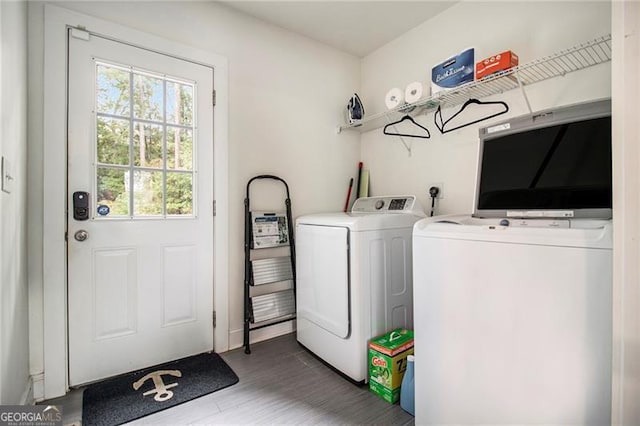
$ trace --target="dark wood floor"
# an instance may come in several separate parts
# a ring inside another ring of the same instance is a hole
[[[367,387],[359,387],[349,382],[327,367],[298,344],[293,334],[252,345],[252,355],[246,355],[241,348],[221,355],[241,379],[239,383],[228,388],[138,420],[132,424],[408,424],[413,425],[413,417],[401,409],[399,405],[391,405],[369,392]]]
[[[366,386],[360,387],[351,383],[326,366],[298,344],[293,333],[252,345],[252,355],[245,355],[243,349],[234,350],[221,355],[239,377],[239,383],[230,387],[140,419],[132,423],[140,425],[166,425],[259,424],[385,424],[414,425],[414,418],[396,405],[391,405],[370,392]],[[61,404],[64,408],[64,425],[80,425],[83,390],[77,389],[60,399],[47,401],[51,404]]]

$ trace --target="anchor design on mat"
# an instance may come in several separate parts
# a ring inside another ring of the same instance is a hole
[[[160,402],[168,400],[172,398],[174,393],[168,389],[178,386],[178,383],[165,384],[162,379],[162,375],[170,375],[176,377],[182,377],[181,371],[177,370],[157,370],[159,371],[152,372],[146,375],[137,381],[133,383],[134,390],[138,390],[147,380],[152,379],[155,387],[154,389],[144,392],[142,396],[146,396],[155,393],[154,400]]]

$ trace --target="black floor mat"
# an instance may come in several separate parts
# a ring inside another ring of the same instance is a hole
[[[219,355],[212,353],[206,353],[148,368],[90,385],[84,390],[82,420],[83,426],[108,426],[121,424],[168,408],[227,387],[238,382],[238,377]]]

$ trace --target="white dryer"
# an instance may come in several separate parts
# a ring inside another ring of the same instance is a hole
[[[297,322],[297,341],[354,382],[367,381],[367,347],[369,339],[399,327],[413,328],[412,246],[412,230],[414,223],[425,215],[415,196],[384,196],[357,199],[350,213],[314,214],[298,218],[296,224]]]

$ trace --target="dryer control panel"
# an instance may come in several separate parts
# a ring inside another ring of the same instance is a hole
[[[408,196],[381,196],[360,198],[355,201],[351,211],[353,213],[388,213],[386,214],[399,213],[412,214],[420,216],[424,216],[424,211],[415,196],[412,195]]]

